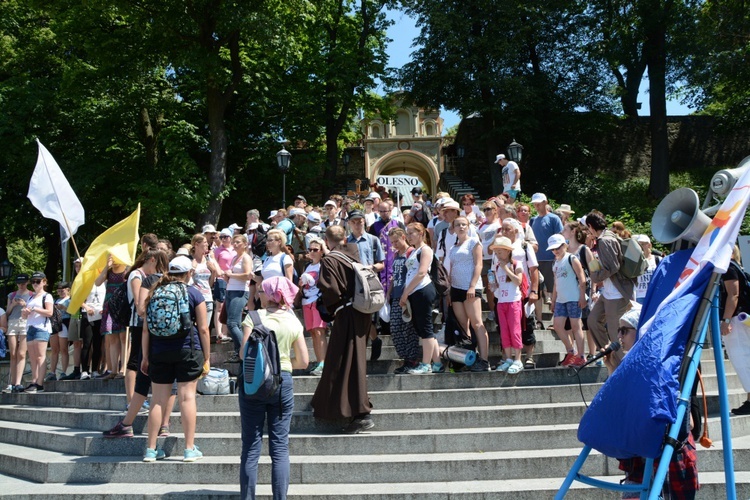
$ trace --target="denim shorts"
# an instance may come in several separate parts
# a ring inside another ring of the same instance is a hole
[[[26,338],[27,342],[38,341],[48,342],[50,338],[51,334],[49,331],[32,326],[28,326],[27,331]]]
[[[565,303],[555,302],[554,317],[581,318],[582,314],[582,309],[579,307],[578,302],[567,302]]]
[[[221,303],[225,302],[226,294],[226,287],[227,285],[225,281],[221,279],[216,279],[213,286],[213,295],[214,301]]]

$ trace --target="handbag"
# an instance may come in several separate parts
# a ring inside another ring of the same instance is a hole
[[[203,395],[227,395],[231,393],[230,388],[230,380],[229,373],[226,369],[214,368],[212,367],[207,375],[198,381],[197,392]]]

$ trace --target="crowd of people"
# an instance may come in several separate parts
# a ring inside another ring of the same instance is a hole
[[[643,301],[650,277],[660,261],[647,235],[631,235],[620,222],[608,226],[604,214],[594,210],[579,219],[566,203],[553,208],[544,193],[534,193],[529,204],[514,200],[520,191],[519,174],[505,192],[478,205],[470,193],[456,201],[442,191],[430,199],[417,187],[412,192],[415,203],[403,210],[381,189],[374,189],[360,200],[334,195],[320,207],[310,206],[302,195],[296,197],[292,206],[272,211],[264,221],[257,209],[248,210],[244,227],[236,223],[219,231],[210,224],[175,251],[170,242],[148,233],[141,238],[141,253],[129,268],[110,259],[77,314],[67,315],[71,284],[58,282],[56,300],[46,291],[47,279],[42,272],[17,275],[17,289],[8,296],[8,308],[0,314],[0,326],[7,334],[11,360],[10,380],[4,392],[38,392],[47,380],[61,380],[98,378],[125,379],[127,414],[105,437],[132,437],[132,424],[138,412],[149,411],[148,444],[143,461],[155,461],[164,457],[156,438],[169,435],[169,418],[175,397],[179,397],[186,447],[183,460],[194,461],[203,457],[194,442],[196,415],[196,380],[209,371],[211,343],[232,343],[230,362],[240,361],[242,349],[254,325],[247,312],[258,311],[262,322],[277,332],[284,381],[281,397],[264,403],[241,401],[243,449],[242,492],[254,491],[263,422],[267,416],[271,437],[274,492],[286,491],[289,479],[288,434],[293,406],[292,369],[302,369],[321,378],[311,402],[315,418],[343,423],[343,432],[358,433],[374,427],[366,378],[368,342],[371,361],[380,358],[383,334],[389,334],[403,364],[394,373],[416,375],[462,370],[490,372],[489,335],[498,335],[503,353],[494,370],[512,375],[535,367],[534,349],[545,303],[553,313],[552,327],[566,349],[561,365],[578,367],[625,333],[619,320]],[[165,340],[150,334],[144,318],[156,289],[173,285],[186,286],[193,331],[180,340]],[[375,270],[387,295],[389,317],[361,313],[350,305],[355,281],[353,261]],[[638,278],[626,278],[619,272],[622,261],[619,239],[632,237],[641,245],[649,268]],[[468,368],[442,358],[442,344],[476,349],[476,361]],[[113,295],[124,286],[133,311],[127,324],[121,324],[109,310]],[[451,285],[448,294],[439,294],[435,285],[435,266],[443,265]],[[62,329],[54,333],[51,323],[55,307],[63,312]],[[31,381],[25,388],[21,382],[27,354],[31,365]],[[314,360],[309,364],[303,330],[311,335]],[[624,354],[618,351],[606,358],[611,370],[617,367]],[[483,309],[491,312],[493,332],[484,325]],[[435,314],[443,314],[443,331],[435,331]],[[47,344],[52,346],[49,372],[45,376]],[[73,346],[72,371],[68,357],[68,344]]]

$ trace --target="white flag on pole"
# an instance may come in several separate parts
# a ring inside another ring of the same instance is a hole
[[[35,169],[32,175],[28,193],[28,197],[33,205],[41,212],[44,217],[58,221],[61,227],[61,234],[64,242],[77,232],[78,227],[84,224],[85,220],[84,209],[54,158],[37,138],[39,149],[38,158]]]

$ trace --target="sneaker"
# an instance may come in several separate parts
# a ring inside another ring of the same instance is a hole
[[[357,434],[370,429],[374,428],[375,424],[369,415],[362,418],[355,418],[342,430],[348,434]]]
[[[475,362],[469,369],[470,371],[475,372],[485,372],[490,370],[490,366],[488,361],[478,357]]]
[[[523,371],[524,367],[520,360],[515,360],[517,361],[513,361],[511,365],[507,368],[507,373],[510,374],[516,374],[522,371]]]
[[[25,388],[21,385],[15,385],[17,386],[13,386],[12,392],[15,393],[21,393],[25,392]]]
[[[321,376],[323,371],[324,366],[324,362],[319,362],[321,363],[317,363],[316,367],[314,369],[310,371],[310,375],[317,376]]]
[[[416,367],[419,363],[407,361],[405,361],[403,365],[399,367],[394,370],[394,374],[408,374],[409,370]]]
[[[382,350],[382,346],[383,342],[379,337],[377,337],[371,341],[371,354],[370,361],[376,361],[380,358]]]
[[[36,386],[37,392],[44,392],[44,388],[43,386],[38,384],[33,384]]]
[[[443,364],[438,362],[439,363],[433,363],[432,366],[432,373],[445,373],[446,370],[444,365]]]
[[[575,358],[573,361],[570,365],[571,366],[577,367],[581,367],[586,364],[586,359],[583,357],[579,356],[575,356]]]
[[[170,434],[170,429],[168,425],[163,425],[159,427],[158,437],[168,437]]]
[[[504,362],[496,367],[496,371],[501,372],[507,372],[509,368],[513,363],[513,359],[506,359]]]
[[[750,415],[750,401],[746,401],[739,407],[731,410],[732,414],[737,415]]]
[[[596,367],[604,367],[604,362],[601,358],[594,363]]]
[[[203,453],[199,451],[198,447],[194,445],[193,449],[184,449],[183,460],[185,462],[194,462],[203,458]]]
[[[432,373],[432,367],[428,364],[422,363],[418,363],[420,364],[415,367],[411,368],[406,372],[409,374],[427,374]]]
[[[37,393],[37,385],[33,383],[31,383],[25,388],[23,392],[35,394],[33,393]]]
[[[94,371],[90,374],[92,375],[88,378],[92,378],[95,379],[100,377],[100,373],[98,371]]]
[[[12,385],[9,385],[5,388],[4,388],[2,392],[8,394],[8,393],[12,393],[14,388]]]
[[[44,380],[47,381],[56,381],[57,379],[56,375],[54,373],[50,372],[51,373],[48,373]]]
[[[84,371],[80,373],[80,380],[89,380],[91,379],[91,375],[88,372]]]
[[[565,367],[569,366],[574,363],[577,356],[573,353],[568,352],[570,353],[567,353],[563,360],[560,364],[560,366]]]
[[[74,370],[74,371],[69,374],[63,375],[58,379],[62,381],[71,380],[77,380],[81,377],[81,373]]]
[[[143,462],[155,462],[156,460],[160,460],[165,458],[165,453],[162,448],[153,449],[147,448],[144,454],[143,458]]]
[[[140,408],[139,413],[148,413],[150,410],[150,405],[148,400],[144,401]]]
[[[104,379],[108,379],[111,378],[112,374],[113,373],[109,370],[106,371],[98,375],[94,371],[94,378]]]
[[[526,358],[524,365],[524,369],[535,369],[535,363],[533,357],[530,356]]]
[[[103,436],[106,438],[132,438],[134,435],[132,426],[125,426],[121,420],[111,429],[103,432]]]

